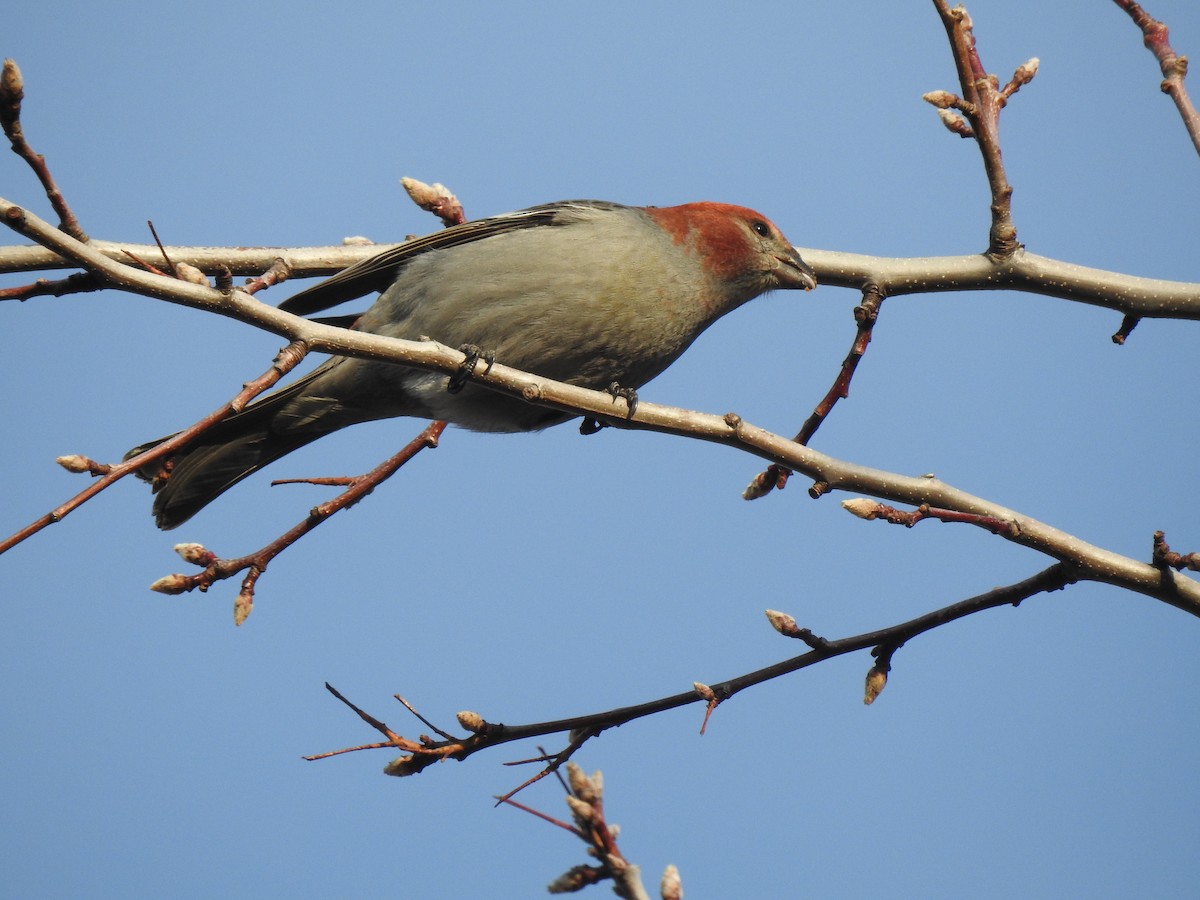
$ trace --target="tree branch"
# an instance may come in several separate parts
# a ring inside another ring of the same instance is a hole
[[[1195,615],[1200,615],[1200,583],[1094,546],[1053,527],[929,477],[904,476],[835,459],[749,423],[732,413],[720,417],[641,401],[632,417],[615,408],[612,395],[553,381],[498,364],[474,369],[469,378],[483,385],[534,403],[601,420],[613,425],[696,438],[735,447],[805,475],[833,490],[851,491],[916,506],[927,505],[1012,523],[1007,539],[1081,568],[1081,577],[1121,586],[1156,598]],[[151,274],[115,262],[6,201],[0,199],[0,215],[6,223],[74,260],[108,283],[138,293],[221,314],[282,335],[315,351],[383,360],[451,374],[461,370],[466,355],[433,341],[411,342],[324,325],[285,313],[235,289],[227,292]]]
[[[1131,0],[1114,0],[1117,6],[1126,12],[1143,33],[1144,46],[1157,58],[1164,78],[1160,86],[1161,90],[1170,96],[1176,106],[1196,150],[1200,154],[1200,117],[1190,100],[1184,82],[1188,67],[1187,57],[1177,55],[1170,45],[1168,29],[1165,24],[1151,17],[1138,3]]]
[[[695,689],[630,706],[558,720],[522,725],[508,725],[488,721],[475,713],[459,713],[459,722],[472,733],[463,738],[447,737],[437,742],[423,735],[418,742],[401,736],[380,721],[363,712],[327,685],[328,689],[388,739],[385,743],[366,745],[370,748],[395,747],[407,753],[389,763],[384,772],[399,776],[414,775],[442,759],[464,760],[479,751],[515,741],[555,734],[569,735],[568,745],[561,753],[539,758],[550,762],[540,775],[553,771],[588,738],[637,719],[704,701],[710,708],[744,690],[838,656],[873,648],[877,661],[870,671],[886,673],[895,652],[913,638],[966,616],[1005,605],[1015,606],[1036,594],[1058,590],[1079,580],[1080,572],[1070,564],[1058,563],[1020,582],[980,594],[891,627],[837,640],[820,639],[807,629],[796,627],[795,619],[782,613],[767,611],[770,624],[783,636],[801,640],[812,649],[798,656],[709,686],[705,693]],[[323,759],[342,751],[333,751],[305,757],[310,760]],[[866,695],[870,704],[883,686],[876,678],[873,695]],[[716,701],[706,699],[708,692]]]

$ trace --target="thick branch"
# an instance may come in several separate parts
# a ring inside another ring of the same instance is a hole
[[[1000,264],[982,254],[897,258],[797,247],[804,259],[814,268],[821,284],[858,290],[871,283],[885,296],[956,291],[1019,290],[1108,308],[1129,316],[1200,320],[1200,284],[1141,277],[1078,265],[1021,250]],[[270,247],[200,247],[168,246],[164,248],[174,262],[190,264],[212,275],[225,268],[237,275],[257,275],[281,258],[290,266],[292,278],[329,275],[386,250],[395,244],[355,244],[340,246],[294,248]],[[41,246],[0,246],[0,274],[80,267],[78,258]],[[96,254],[117,263],[128,260],[127,251],[142,258],[156,258],[160,250],[156,246],[93,240],[86,246]],[[16,229],[38,241],[42,240],[33,215],[24,213],[28,229]],[[0,199],[0,214],[19,207]]]

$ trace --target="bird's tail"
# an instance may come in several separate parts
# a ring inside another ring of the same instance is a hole
[[[238,482],[279,458],[349,423],[333,415],[324,424],[318,417],[302,428],[280,427],[279,412],[309,386],[311,376],[256,402],[205,431],[197,439],[164,459],[157,460],[138,471],[138,477],[151,483],[155,494],[153,511],[158,527],[167,530],[177,527]],[[167,440],[169,435],[131,449],[124,458],[129,459]]]

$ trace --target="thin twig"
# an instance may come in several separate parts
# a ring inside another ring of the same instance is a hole
[[[51,511],[0,542],[0,555],[50,525],[55,524],[96,495],[127,475],[170,455],[218,422],[239,411],[254,397],[273,385],[303,359],[306,349],[302,342],[294,342],[280,351],[267,371],[257,378],[245,384],[242,390],[228,402],[180,433],[156,445],[144,453],[104,468],[104,474],[85,489]],[[66,466],[73,471],[97,471],[93,466],[84,465],[73,468]],[[78,458],[89,463],[83,456]]]
[[[26,140],[20,120],[21,105],[24,97],[22,75],[14,59],[5,59],[0,74],[0,123],[13,151],[27,163],[39,181],[59,220],[59,226],[65,233],[82,242],[87,242],[88,238],[57,186],[43,155],[36,153]]]
[[[192,575],[175,573],[159,579],[150,588],[168,594],[179,594],[198,589],[204,592],[214,583],[250,569],[235,603],[235,624],[242,625],[253,607],[254,588],[259,576],[277,556],[334,514],[355,504],[389,478],[423,449],[436,447],[441,434],[447,425],[445,421],[434,421],[397,453],[367,473],[351,480],[349,486],[337,497],[313,507],[307,516],[286,532],[262,548],[244,556],[235,558],[218,558],[207,564],[203,571]]]
[[[870,342],[884,296],[875,285],[869,284],[863,290],[863,302],[853,310],[857,326],[856,335],[832,385],[793,439],[798,444],[807,445],[839,400],[848,398],[850,385],[858,365]],[[785,467],[773,464],[754,478],[742,493],[745,500],[759,499],[775,489],[783,490],[792,472]]]
[[[1164,23],[1153,18],[1134,0],[1114,0],[1117,6],[1126,12],[1143,33],[1144,44],[1154,55],[1158,61],[1164,78],[1160,86],[1161,90],[1170,96],[1177,108],[1196,151],[1200,154],[1200,116],[1191,102],[1184,83],[1188,67],[1187,57],[1177,55],[1169,43],[1168,28]]]
[[[709,685],[713,697],[724,702],[741,691],[841,655],[877,648],[876,661],[890,661],[894,650],[920,635],[967,616],[1005,605],[1016,606],[1026,599],[1040,593],[1058,590],[1081,579],[1079,569],[1064,563],[1058,563],[1018,583],[994,589],[896,625],[846,638],[820,641],[807,652],[764,668]],[[395,761],[393,774],[413,775],[438,759],[464,759],[482,750],[514,741],[554,734],[566,734],[571,737],[563,751],[552,756],[552,764],[526,785],[556,769],[587,740],[608,729],[648,716],[706,700],[695,689],[685,692],[630,706],[570,718],[523,725],[488,724],[488,728],[461,739],[427,743]],[[502,799],[513,796],[515,790],[505,795]]]

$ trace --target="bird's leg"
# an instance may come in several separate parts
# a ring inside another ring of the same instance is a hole
[[[450,378],[447,389],[449,393],[458,393],[463,389],[475,367],[477,362],[481,359],[485,362],[484,374],[489,373],[495,361],[495,352],[483,350],[474,344],[464,344],[457,349],[465,354],[466,358],[459,368]]]

